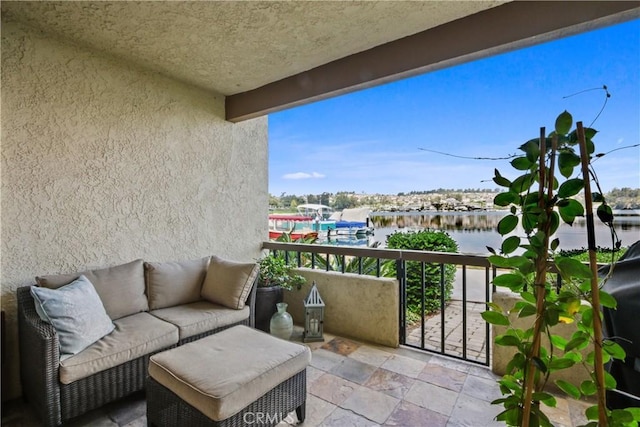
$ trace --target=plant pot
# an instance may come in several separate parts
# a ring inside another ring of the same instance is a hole
[[[257,289],[255,311],[255,328],[266,332],[270,332],[270,324],[271,318],[277,311],[276,304],[283,302],[283,289],[277,285],[273,287],[258,287]]]

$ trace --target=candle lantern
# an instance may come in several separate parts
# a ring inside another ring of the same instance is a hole
[[[303,336],[303,342],[324,341],[323,334],[323,323],[324,309],[325,305],[320,295],[315,282],[315,280],[308,295],[304,301],[305,313],[305,330]]]

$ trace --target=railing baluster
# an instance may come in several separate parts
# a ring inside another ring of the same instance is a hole
[[[467,297],[466,288],[467,286],[466,265],[462,265],[462,355],[463,359],[467,359]]]
[[[441,319],[441,353],[445,355],[445,339],[446,341],[445,332],[445,324],[446,320],[445,315],[445,273],[444,264],[440,264],[440,297]]]
[[[425,269],[425,264],[423,261],[421,264],[421,348],[424,349],[425,347],[425,303],[426,305],[425,296],[425,284],[426,280]]]

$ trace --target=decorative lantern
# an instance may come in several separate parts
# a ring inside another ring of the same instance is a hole
[[[308,295],[304,301],[305,313],[305,330],[303,336],[303,342],[324,341],[323,334],[323,323],[324,309],[325,305],[318,291],[315,280]]]

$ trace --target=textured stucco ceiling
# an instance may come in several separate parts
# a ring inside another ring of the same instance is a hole
[[[2,1],[3,20],[19,21],[39,29],[49,35],[89,47],[225,95],[230,95],[250,90],[335,60],[478,12],[506,2],[499,1],[268,1],[88,2],[26,2]]]

